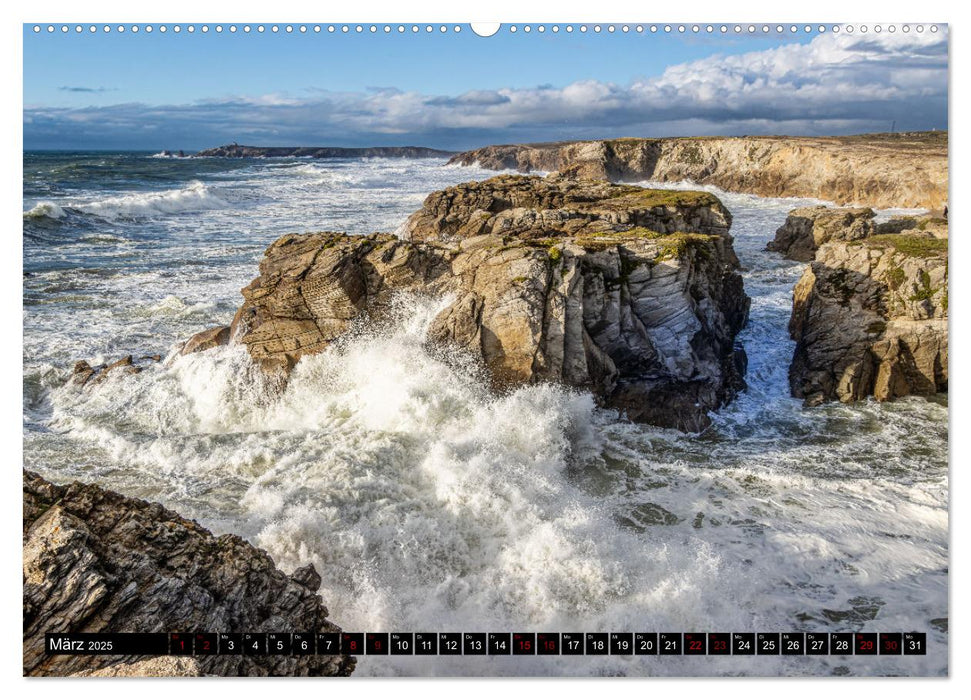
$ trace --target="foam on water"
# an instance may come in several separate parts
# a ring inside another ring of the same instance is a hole
[[[25,219],[40,219],[44,218],[57,219],[61,219],[65,217],[66,213],[62,207],[52,202],[41,202],[22,214]]]
[[[110,379],[89,392],[64,383],[67,356],[112,358],[123,343],[166,348],[210,321],[228,321],[238,289],[256,269],[235,251],[200,268],[163,276],[166,257],[197,240],[175,228],[158,265],[104,276],[52,270],[41,272],[59,303],[38,305],[26,318],[27,345],[38,352],[25,363],[25,463],[56,480],[79,478],[163,502],[218,532],[236,532],[268,551],[287,572],[311,561],[323,577],[321,592],[335,622],[347,629],[401,631],[645,631],[927,630],[932,644],[947,643],[947,408],[943,401],[921,399],[805,409],[788,395],[786,371],[793,348],[785,329],[793,284],[803,268],[762,250],[791,207],[806,203],[718,193],[734,215],[733,233],[753,304],[750,324],[742,334],[750,359],[748,392],[717,416],[713,428],[698,437],[628,423],[595,406],[590,395],[547,384],[495,395],[481,367],[468,356],[427,346],[424,331],[447,299],[402,297],[387,324],[361,326],[323,353],[300,361],[283,395],[270,393],[239,346],[168,359],[136,376]],[[941,674],[947,671],[946,653],[923,657],[681,658],[359,658],[359,674]],[[393,229],[427,192],[473,173],[416,162],[384,164],[334,164],[335,176],[349,181],[340,194],[321,184],[317,201],[295,186],[297,166],[243,169],[232,176],[231,196],[270,228],[284,211],[298,230],[308,207],[332,212],[319,225],[350,221],[369,207]],[[99,310],[89,298],[92,289],[117,290],[119,300]],[[225,225],[230,209],[203,213],[201,226]],[[82,307],[91,333],[68,321],[72,303]],[[412,181],[404,193],[374,185],[382,178]]]
[[[152,192],[113,197],[87,202],[77,203],[73,208],[85,213],[108,219],[135,219],[145,217],[152,217],[222,208],[227,206],[227,202],[216,194],[210,187],[200,182],[196,181],[183,188],[161,192]]]

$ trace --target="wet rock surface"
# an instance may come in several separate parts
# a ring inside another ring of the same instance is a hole
[[[72,371],[71,382],[77,387],[88,387],[96,385],[110,378],[141,373],[147,366],[161,361],[161,355],[141,356],[136,360],[133,355],[127,355],[113,362],[92,366],[87,360],[80,360],[75,363]]]

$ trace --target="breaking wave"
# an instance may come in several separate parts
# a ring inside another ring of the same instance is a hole
[[[158,192],[142,192],[135,194],[122,195],[84,202],[65,202],[63,206],[50,202],[42,202],[23,214],[25,219],[38,219],[42,218],[61,219],[70,214],[79,214],[93,216],[107,220],[128,220],[147,219],[192,212],[227,208],[231,205],[213,189],[200,181],[194,181],[186,187]]]

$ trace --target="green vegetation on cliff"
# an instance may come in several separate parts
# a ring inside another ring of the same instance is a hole
[[[881,247],[891,247],[901,254],[913,257],[928,258],[947,254],[949,240],[903,234],[881,234],[853,243]]]

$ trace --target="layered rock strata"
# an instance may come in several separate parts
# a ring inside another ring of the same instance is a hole
[[[317,592],[322,580],[310,564],[289,576],[277,569],[269,556],[233,534],[216,537],[202,527],[156,504],[134,499],[94,486],[78,483],[59,487],[26,470],[23,477],[23,674],[41,676],[89,675],[102,676],[181,675],[259,676],[272,675],[349,675],[355,666],[354,656],[197,656],[190,658],[161,657],[46,655],[44,648],[45,632],[279,632],[302,631],[338,632]]]
[[[853,401],[872,396],[881,401],[908,395],[926,395],[947,391],[948,363],[948,277],[947,238],[920,229],[921,217],[909,222],[895,220],[911,233],[880,233],[861,239],[831,241],[821,245],[795,288],[790,334],[797,343],[789,374],[792,395],[813,405],[829,400]],[[934,222],[935,232],[939,234],[939,221]]]
[[[647,139],[633,138],[591,141],[490,146],[454,155],[450,162],[493,169],[513,169],[522,172],[545,171],[618,181],[686,181],[714,185],[727,191],[777,197],[812,197],[846,205],[940,209],[948,202],[947,132],[915,132],[820,138],[763,136]]]
[[[400,235],[351,236],[335,233],[284,236],[268,247],[257,278],[243,290],[244,301],[227,335],[246,345],[252,357],[269,372],[284,377],[302,356],[322,351],[361,317],[380,318],[388,313],[395,293],[410,291],[449,297],[453,301],[433,320],[428,340],[458,345],[482,359],[498,390],[533,382],[554,381],[591,390],[604,404],[622,410],[633,420],[696,431],[709,424],[708,412],[730,400],[744,385],[744,354],[733,341],[747,318],[749,299],[744,293],[730,234],[731,214],[708,193],[668,191],[557,177],[502,176],[478,183],[468,183],[433,193],[403,227]]]

